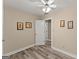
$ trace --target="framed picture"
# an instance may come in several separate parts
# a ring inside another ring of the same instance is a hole
[[[68,29],[73,29],[73,21],[68,21]]]
[[[23,22],[17,22],[17,30],[23,30]]]
[[[32,22],[25,22],[25,28],[32,28]]]
[[[60,20],[60,27],[64,27],[65,25],[65,20]]]

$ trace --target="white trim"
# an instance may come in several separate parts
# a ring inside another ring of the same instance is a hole
[[[54,25],[52,18],[51,19],[51,48],[53,45],[53,40],[54,34],[53,23]]]
[[[48,17],[48,18],[43,19],[46,20],[51,20],[51,48],[53,45],[53,31],[52,33],[53,29],[53,18],[52,17]]]
[[[77,59],[77,56],[70,53],[64,51],[60,49],[53,47],[51,48],[59,52],[69,56],[73,58]]]
[[[18,52],[22,51],[31,47],[35,46],[35,44],[33,44],[26,47],[22,48],[21,48],[17,50],[7,53],[3,54],[3,56],[9,56]]]

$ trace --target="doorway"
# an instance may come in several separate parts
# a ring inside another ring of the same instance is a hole
[[[35,34],[36,32],[35,39],[35,44],[38,45],[46,45],[50,47],[51,47],[51,20],[36,20],[35,25]]]
[[[51,20],[45,20],[46,26],[48,28],[44,29],[46,30],[45,34],[46,36],[46,40],[45,45],[49,46],[50,48],[51,46]]]

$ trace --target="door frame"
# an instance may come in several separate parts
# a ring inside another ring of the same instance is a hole
[[[51,16],[50,18],[46,18],[43,20],[51,20],[51,47],[53,46],[53,42],[52,44],[53,40],[53,32],[52,34],[53,28],[53,18]],[[35,25],[36,25],[34,21],[34,44],[37,45],[35,44],[36,38],[36,32]]]
[[[46,20],[51,20],[51,47],[53,47],[53,42],[52,44],[53,40],[53,31],[54,33],[53,26],[53,18],[51,17],[43,19]]]

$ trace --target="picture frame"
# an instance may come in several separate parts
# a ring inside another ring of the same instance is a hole
[[[17,22],[17,30],[23,30],[23,22]]]
[[[25,22],[25,28],[32,28],[32,22]]]
[[[73,29],[73,21],[68,21],[68,29]]]
[[[60,27],[65,27],[65,20],[60,20]]]

